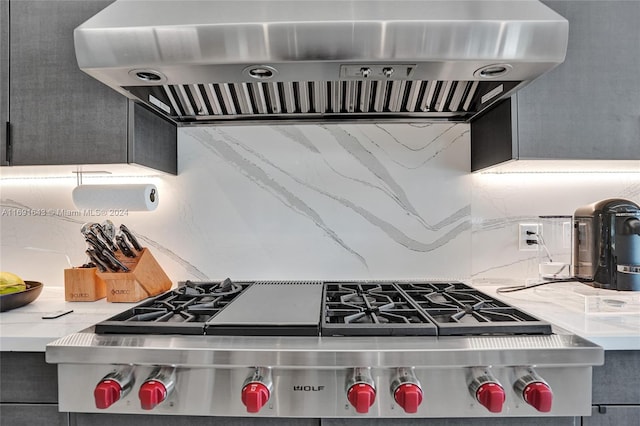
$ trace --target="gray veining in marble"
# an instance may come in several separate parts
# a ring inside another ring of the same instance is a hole
[[[551,250],[554,260],[571,263],[572,251],[571,236],[559,236],[559,229],[549,229],[549,225],[558,227],[564,222],[571,224],[571,216],[578,207],[608,198],[624,198],[640,203],[640,173],[523,173],[519,174],[474,174],[472,205],[472,243],[473,247],[472,276],[473,280],[496,279],[536,282],[542,280],[538,270],[538,264],[550,260],[545,250],[521,251],[518,247],[518,228],[520,223],[542,223],[544,237],[549,246],[554,244],[549,238],[561,238]],[[558,224],[553,225],[553,219],[546,219],[539,216],[564,216],[557,219]]]
[[[439,257],[447,257],[456,252],[464,253],[470,229],[470,209],[467,187],[449,188],[429,177],[429,167],[415,167],[415,162],[406,167],[400,161],[390,161],[389,153],[399,157],[406,152],[423,164],[451,148],[450,158],[468,154],[468,128],[462,127],[455,131],[449,123],[438,126],[395,126],[392,131],[385,129],[385,135],[399,133],[382,141],[373,141],[369,134],[380,127],[373,125],[351,126],[278,126],[246,128],[225,127],[188,129],[185,133],[209,154],[218,157],[216,173],[225,176],[224,196],[233,204],[240,202],[236,191],[240,191],[247,197],[262,197],[260,193],[267,194],[278,202],[285,210],[264,201],[260,206],[261,212],[268,217],[288,217],[292,214],[304,218],[310,226],[320,230],[324,236],[365,268],[365,277],[376,276],[384,266],[387,274],[419,276],[429,273],[430,266],[440,264]],[[333,259],[348,265],[348,260],[314,237],[306,239],[282,229],[286,238],[298,242],[314,257]],[[442,212],[435,208],[442,192],[454,195],[457,205],[444,202]],[[241,210],[242,220],[254,221],[258,213]],[[452,244],[455,239],[458,249],[451,247],[448,254],[437,254],[438,249]],[[412,146],[431,146],[422,150],[417,158],[414,150],[406,149]],[[430,200],[415,197],[419,185]],[[360,274],[354,264],[345,274],[352,276]],[[439,160],[443,169],[449,160],[444,153]],[[270,244],[257,235],[257,245]],[[284,243],[278,247],[284,252],[292,249]],[[391,248],[393,255],[380,262]],[[194,163],[196,167],[206,160],[199,158]],[[412,258],[410,253],[430,254]],[[239,178],[246,179],[252,186],[246,186]],[[465,172],[459,171],[452,175],[462,176]],[[407,264],[411,265],[411,271],[404,270]],[[423,204],[418,208],[414,199]],[[311,264],[318,261],[304,259]],[[189,150],[199,149],[190,145]]]
[[[182,266],[187,273],[194,278],[204,280],[209,278],[196,267],[163,245],[142,234],[136,233],[136,237],[147,247],[151,247],[158,250],[177,263]],[[45,216],[51,222],[50,226],[54,227],[56,221],[66,222],[77,226],[72,227],[77,230],[77,235],[81,241],[80,232],[80,228],[91,218],[77,219],[73,216],[67,216],[63,214],[48,214]],[[16,201],[11,199],[0,199],[0,209],[9,209],[14,208],[29,211],[35,211],[43,208],[41,207],[33,207]],[[36,251],[64,254],[69,260],[67,252],[38,247],[24,246],[22,239],[17,238],[13,238],[14,248],[19,247],[32,252]],[[46,245],[52,243],[46,240],[49,235],[41,234],[37,236],[37,242],[42,242]],[[65,265],[64,267],[80,266],[78,265]],[[5,240],[3,237],[3,246]]]
[[[219,134],[223,137],[223,141],[215,137],[209,138],[204,137],[205,132],[194,131],[190,133],[202,142],[203,146],[218,155],[226,162],[235,166],[239,172],[255,183],[262,189],[268,191],[294,212],[305,216],[312,220],[315,225],[320,228],[334,241],[348,252],[355,256],[366,266],[366,260],[342,240],[335,231],[325,224],[320,215],[311,207],[300,198],[280,184],[255,163],[244,157],[230,146],[229,142],[250,151],[232,136],[219,131]],[[257,153],[250,152],[262,160],[273,166],[268,160]]]
[[[126,223],[152,252],[173,281],[208,279],[371,279],[453,278],[462,279],[537,279],[538,253],[517,250],[517,224],[537,220],[539,215],[571,215],[578,206],[606,198],[623,197],[640,203],[640,174],[469,174],[470,139],[469,125],[445,123],[412,123],[197,127],[179,129],[179,176],[159,176],[86,178],[88,183],[155,183],[162,195],[156,212],[131,212],[124,217],[79,216],[70,198],[76,179],[52,177],[0,180],[0,208],[5,211],[49,209],[61,209],[69,214],[33,216],[4,215],[0,217],[1,268],[53,285],[63,285],[63,269],[68,267],[67,256],[75,266],[85,262],[84,241],[79,230],[84,222],[111,219],[115,224]]]

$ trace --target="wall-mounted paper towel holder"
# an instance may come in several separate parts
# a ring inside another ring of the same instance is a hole
[[[82,184],[82,172],[78,170],[77,175],[78,185],[72,190],[72,198],[75,206],[79,209],[99,209],[103,210],[152,211],[157,208],[159,201],[159,195],[156,186],[152,184],[114,184],[86,185]]]

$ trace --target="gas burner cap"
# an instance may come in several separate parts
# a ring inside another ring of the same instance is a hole
[[[186,284],[186,285],[177,289],[177,292],[187,296],[197,296],[203,293],[202,289],[201,289],[197,287]]]
[[[225,280],[218,285],[213,287],[209,293],[213,294],[217,296],[222,296],[234,294],[239,292],[242,290],[242,286],[233,282],[232,282],[230,278],[226,278]]]
[[[340,301],[345,304],[360,304],[364,305],[366,302],[371,303],[375,302],[375,298],[371,296],[363,294],[351,293],[350,294],[342,295],[340,297]]]

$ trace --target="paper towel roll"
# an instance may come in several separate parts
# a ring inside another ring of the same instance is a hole
[[[76,207],[80,209],[101,209],[105,210],[124,209],[131,211],[151,211],[157,209],[159,197],[156,186],[152,184],[121,184],[117,185],[80,185],[74,188],[72,195],[73,201]]]

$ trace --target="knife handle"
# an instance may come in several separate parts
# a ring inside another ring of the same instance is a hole
[[[95,255],[95,251],[92,249],[87,249],[85,252],[96,266],[100,272],[104,273],[108,270],[107,266]]]
[[[105,252],[109,253],[109,251],[108,250],[104,250],[100,251],[95,250],[94,254],[108,269],[109,270],[113,272],[119,272],[120,270],[119,266],[111,261],[108,256],[103,255]]]
[[[114,252],[118,250],[117,246],[113,243],[113,241],[109,238],[100,224],[94,223],[96,224],[91,225],[91,229],[102,242],[107,245],[110,250]]]
[[[120,227],[121,232],[124,234],[134,248],[138,252],[142,251],[142,247],[139,243],[136,238],[126,226],[127,225],[121,224]]]
[[[131,258],[135,258],[137,256],[136,255],[131,249],[122,235],[118,235],[114,238],[116,238],[116,242],[119,247],[124,255]]]
[[[101,253],[104,250],[109,248],[93,234],[88,234],[85,236],[85,240],[90,247],[94,249],[97,253]]]
[[[127,267],[123,264],[108,250],[102,250],[102,255],[106,258],[114,265],[119,269],[122,269],[123,272],[129,272],[129,268]]]

